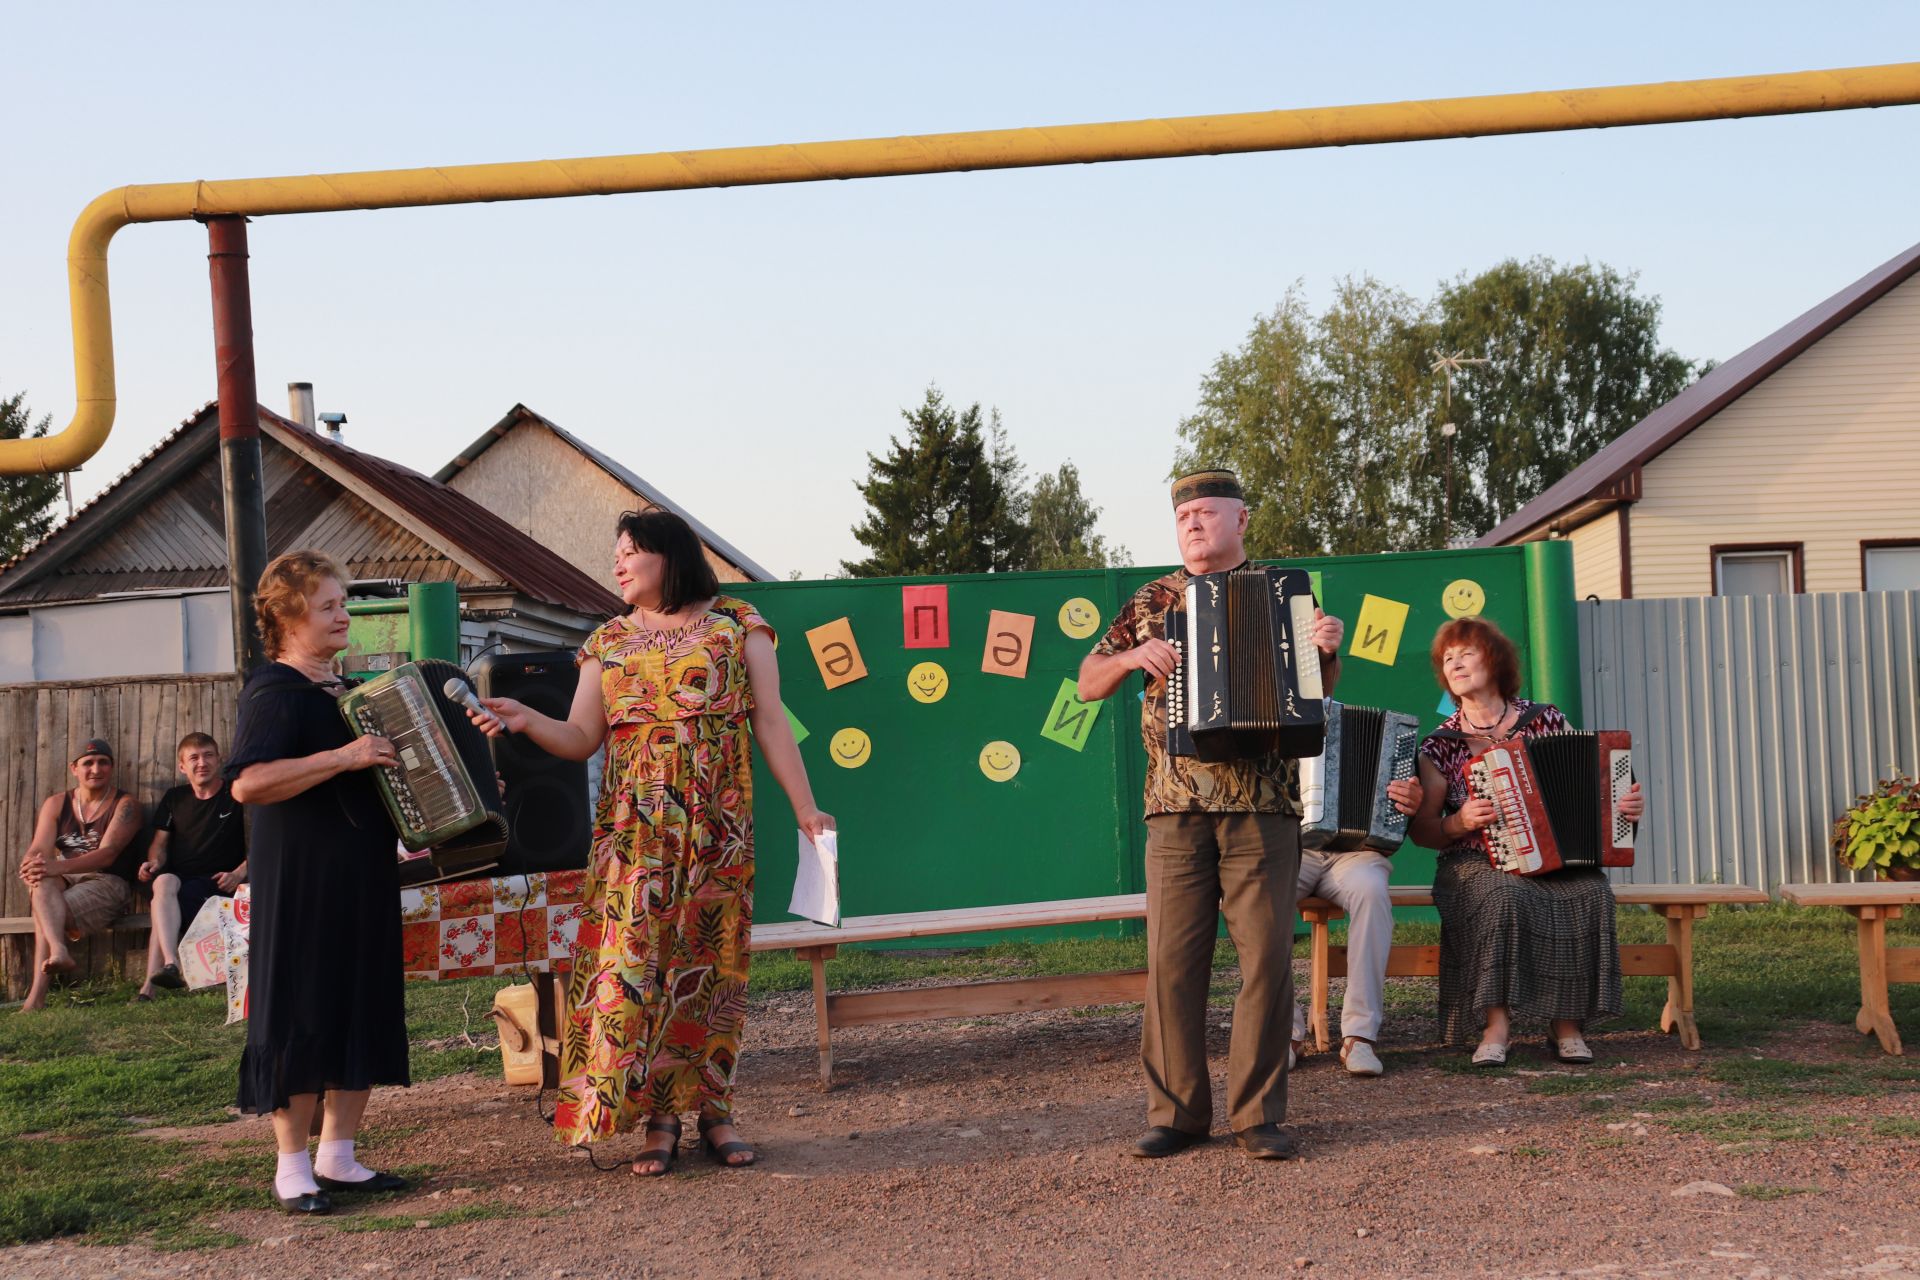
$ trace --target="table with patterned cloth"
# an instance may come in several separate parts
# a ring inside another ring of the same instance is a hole
[[[530,972],[564,971],[569,969],[581,916],[586,872],[578,870],[444,883],[401,890],[403,972],[407,979],[426,980],[513,975]],[[249,888],[242,885],[233,898],[212,898],[190,927],[182,945],[183,972],[191,988],[227,984],[230,1024],[246,1019],[247,949],[250,932]]]

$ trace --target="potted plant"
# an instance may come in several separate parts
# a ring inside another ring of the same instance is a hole
[[[1920,880],[1920,783],[1900,773],[1882,782],[1873,792],[1858,797],[1854,805],[1835,823],[1832,838],[1833,852],[1842,865],[1856,871],[1875,870],[1883,880]]]

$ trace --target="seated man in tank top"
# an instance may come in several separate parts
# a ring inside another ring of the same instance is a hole
[[[137,841],[143,826],[142,808],[130,794],[114,787],[114,755],[105,740],[94,738],[83,742],[69,768],[77,785],[47,798],[39,808],[32,838],[18,874],[30,890],[35,930],[35,953],[31,987],[21,1010],[43,1009],[53,976],[77,968],[68,944],[105,928],[133,905],[127,858],[138,856]]]

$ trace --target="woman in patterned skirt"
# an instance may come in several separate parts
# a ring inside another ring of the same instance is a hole
[[[1463,767],[1468,759],[1501,741],[1571,728],[1557,707],[1518,698],[1519,672],[1515,647],[1491,622],[1472,616],[1448,622],[1437,633],[1430,652],[1436,676],[1458,707],[1421,745],[1419,771],[1425,797],[1409,829],[1415,843],[1440,851],[1433,894],[1441,918],[1440,1015],[1443,1040],[1462,1045],[1475,1030],[1482,1036],[1471,1061],[1479,1067],[1505,1063],[1514,1016],[1551,1020],[1550,1049],[1563,1062],[1589,1063],[1594,1056],[1582,1037],[1583,1024],[1621,1012],[1621,984],[1615,933],[1615,903],[1608,881],[1599,869],[1569,869],[1529,878],[1494,868],[1475,833],[1491,824],[1495,811],[1490,801],[1468,797]],[[1618,805],[1623,816],[1638,822],[1645,805],[1637,782]]]
[[[680,516],[657,510],[622,515],[615,543],[615,578],[630,611],[595,630],[577,655],[581,678],[567,721],[554,720],[507,698],[485,700],[498,725],[473,717],[491,732],[521,732],[555,756],[584,761],[612,736],[597,808],[588,880],[560,1046],[560,1096],[553,1123],[561,1140],[578,1145],[644,1124],[645,1138],[632,1173],[657,1177],[672,1169],[684,1112],[697,1112],[703,1148],[714,1162],[737,1168],[753,1163],[756,1154],[734,1131],[733,1085],[746,1006],[753,879],[752,789],[749,729],[809,838],[833,828],[833,819],[815,806],[802,760],[781,704],[773,631],[749,604],[721,594],[697,536]]]

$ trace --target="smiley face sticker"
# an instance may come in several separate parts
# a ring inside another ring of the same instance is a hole
[[[1021,765],[1020,751],[1012,743],[1002,740],[996,740],[983,747],[979,757],[979,768],[988,779],[995,782],[1008,782],[1019,772]]]
[[[1483,588],[1476,581],[1464,578],[1451,581],[1443,591],[1441,603],[1446,614],[1453,619],[1479,615],[1484,609],[1486,600]]]
[[[925,704],[935,703],[943,699],[949,689],[949,678],[944,668],[936,662],[926,661],[917,664],[910,669],[907,675],[907,688],[910,695],[915,701]]]
[[[869,760],[871,753],[871,740],[864,730],[854,727],[839,729],[833,736],[829,744],[829,753],[834,763],[843,768],[854,769],[861,767]]]
[[[1100,616],[1098,608],[1091,600],[1081,597],[1076,597],[1065,602],[1059,611],[1058,623],[1063,633],[1072,639],[1084,639],[1093,635],[1099,628]]]

